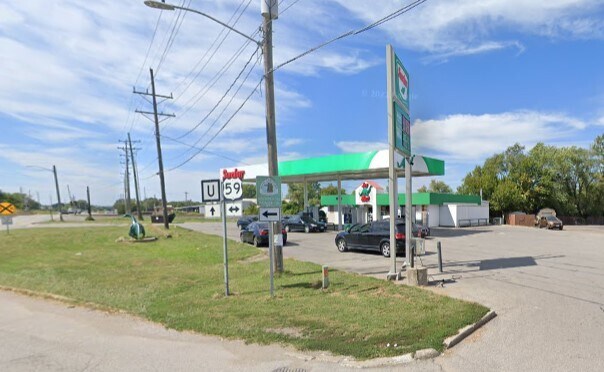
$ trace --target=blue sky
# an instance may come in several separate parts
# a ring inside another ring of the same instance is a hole
[[[144,91],[149,85],[149,67],[155,68],[157,92],[175,96],[161,105],[160,110],[177,116],[161,123],[168,200],[200,199],[200,179],[217,178],[219,168],[266,162],[264,87],[255,93],[219,134],[219,130],[261,80],[262,58],[245,39],[196,14],[148,9],[141,0],[54,1],[43,1],[3,2],[0,6],[0,148],[1,190],[30,192],[45,204],[54,193],[52,174],[41,169],[57,165],[63,200],[67,199],[67,184],[78,199],[84,199],[86,186],[90,186],[94,204],[112,204],[123,192],[119,145],[129,132],[137,142],[141,189],[147,196],[160,195],[152,122],[133,110],[151,110],[151,106],[132,91],[133,86]],[[556,146],[588,146],[604,129],[604,2],[592,0],[525,1],[521,0],[428,0],[413,10],[367,32],[338,41],[275,71],[278,147],[280,160],[386,148],[387,144],[385,46],[390,42],[411,75],[412,152],[446,160],[446,176],[438,178],[456,188],[465,174],[490,156],[517,142],[529,148],[539,141]],[[333,37],[369,24],[411,2],[384,0],[370,2],[359,0],[282,0],[280,18],[274,22],[274,54],[275,66]],[[256,31],[261,23],[260,0],[173,1],[207,13],[258,39]],[[249,60],[249,66],[216,110],[211,111]],[[199,155],[184,144],[203,146],[217,132],[216,136]],[[414,189],[431,181],[426,178],[414,179]]]

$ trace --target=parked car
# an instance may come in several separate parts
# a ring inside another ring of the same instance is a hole
[[[245,229],[241,230],[240,234],[240,238],[241,242],[248,243],[252,244],[257,247],[264,245],[268,246],[269,240],[269,228],[268,223],[264,222],[251,222]],[[284,230],[282,230],[283,238],[283,245],[286,245],[287,239],[287,232]]]
[[[239,218],[237,222],[237,227],[241,230],[246,229],[249,224],[253,222],[258,221],[258,217],[256,216],[243,216]]]
[[[563,228],[563,222],[553,215],[544,215],[546,216],[541,216],[538,221],[538,228],[557,229],[562,230]]]
[[[298,231],[302,231],[307,233],[312,232],[324,232],[326,228],[326,224],[315,220],[309,216],[301,216],[297,215],[295,216],[291,216],[288,220],[284,222],[284,229],[288,232]]]
[[[347,230],[336,235],[335,242],[337,249],[341,252],[345,252],[349,250],[362,250],[379,252],[385,257],[390,257],[391,250],[390,239],[390,225],[388,220],[376,221],[361,225],[353,225]],[[397,220],[395,226],[396,230],[395,234],[397,255],[405,256],[405,222],[402,220]],[[414,225],[413,230],[414,235],[422,235],[420,230]]]

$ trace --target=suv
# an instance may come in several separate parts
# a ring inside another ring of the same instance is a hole
[[[562,221],[557,218],[556,216],[552,215],[544,215],[546,216],[541,216],[538,221],[537,224],[539,228],[556,229],[562,230],[563,229],[563,225]]]
[[[345,252],[349,250],[364,250],[380,252],[384,257],[390,257],[390,222],[386,220],[372,222],[362,225],[354,225],[346,231],[340,232],[335,239],[335,244],[340,252]],[[395,225],[396,229],[395,234],[397,255],[405,256],[405,224],[404,220],[397,220]],[[421,234],[417,226],[413,226],[413,235]]]

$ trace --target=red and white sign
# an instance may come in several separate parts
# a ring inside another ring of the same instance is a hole
[[[222,175],[223,183],[223,195],[225,199],[230,200],[238,200],[242,198],[243,192],[242,181],[245,175],[245,171],[236,169],[230,170],[224,169]]]

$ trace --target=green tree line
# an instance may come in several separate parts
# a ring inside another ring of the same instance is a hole
[[[584,217],[604,215],[604,135],[599,135],[589,148],[572,147],[556,147],[539,143],[527,152],[524,146],[516,144],[508,148],[503,152],[489,157],[482,166],[477,166],[466,175],[457,191],[461,194],[478,194],[482,190],[484,200],[489,200],[492,215],[500,215],[514,211],[522,211],[535,214],[541,208],[554,208],[559,215]]]

